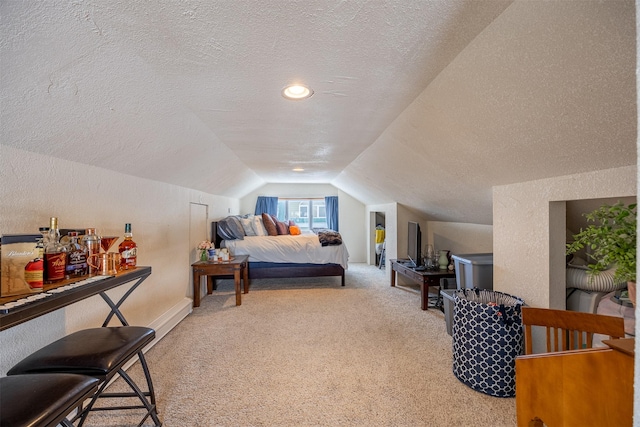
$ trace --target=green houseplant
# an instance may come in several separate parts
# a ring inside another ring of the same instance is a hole
[[[573,236],[575,241],[567,244],[567,255],[572,254],[584,248],[589,248],[588,256],[592,262],[588,263],[589,273],[596,275],[614,265],[616,266],[614,279],[628,282],[629,297],[635,306],[636,258],[636,234],[637,212],[635,203],[627,205],[621,202],[612,205],[605,205],[585,215],[587,221],[595,223],[589,225]]]

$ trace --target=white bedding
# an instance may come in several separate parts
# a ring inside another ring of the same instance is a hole
[[[339,264],[346,270],[348,266],[348,252],[345,244],[330,246],[321,246],[317,235],[311,234],[267,236],[245,236],[243,240],[224,240],[222,246],[227,247],[232,255],[249,255],[249,262],[297,263],[327,264],[328,263]]]

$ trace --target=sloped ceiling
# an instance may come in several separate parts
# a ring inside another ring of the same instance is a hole
[[[8,0],[0,3],[1,143],[224,196],[242,197],[265,183],[330,183],[367,204],[399,202],[435,220],[491,224],[491,186],[636,164],[635,13],[634,1],[429,1],[425,0],[327,1],[197,1],[135,2],[119,0],[60,2],[56,1]],[[286,101],[279,92],[291,82],[307,83],[316,93],[305,101]]]
[[[454,59],[360,157],[350,164],[334,182],[338,187],[353,188],[367,200],[394,200],[424,212],[433,219],[492,224],[492,186],[636,164],[635,12],[632,2],[555,2],[519,1],[513,3]]]

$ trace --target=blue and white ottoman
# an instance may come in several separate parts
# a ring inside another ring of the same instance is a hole
[[[474,288],[454,291],[453,342],[453,373],[462,382],[477,391],[496,397],[515,397],[515,359],[523,351],[523,337],[521,307],[524,303],[522,299],[500,292]]]

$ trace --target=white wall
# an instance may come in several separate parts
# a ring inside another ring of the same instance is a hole
[[[428,243],[433,245],[435,250],[448,250],[453,254],[486,253],[491,253],[493,250],[493,226],[489,225],[460,223],[443,222],[437,221],[429,221],[427,224],[427,241],[425,242],[423,236],[423,247]]]
[[[367,257],[366,234],[366,224],[362,220],[366,208],[362,203],[330,184],[266,184],[240,200],[240,214],[254,214],[256,201],[258,196],[266,196],[286,198],[323,198],[327,196],[339,196],[339,231],[349,252],[349,262],[366,262]]]
[[[229,210],[237,211],[240,205],[237,199],[209,195],[204,193],[158,182],[138,178],[94,167],[32,153],[0,145],[0,234],[35,233],[39,226],[47,225],[51,216],[58,216],[60,228],[79,228],[96,227],[105,233],[122,236],[125,222],[132,223],[134,239],[138,245],[138,265],[152,266],[152,274],[127,300],[121,309],[130,324],[154,327],[160,336],[187,314],[191,309],[190,266],[196,251],[189,243],[189,216],[190,202],[208,204],[210,218],[219,217]],[[96,296],[1,332],[0,337],[1,358],[0,363],[0,375],[4,375],[11,366],[37,349],[69,333],[89,327],[100,326],[108,311],[108,306],[100,297]],[[114,299],[128,288],[123,286],[108,292]]]
[[[565,259],[564,255],[566,231],[565,201],[584,199],[633,196],[637,193],[637,166],[626,167],[494,187],[493,194],[494,236],[493,240],[494,254],[494,289],[523,298],[529,306],[565,309]]]
[[[365,205],[360,202],[343,191],[338,190],[339,206],[339,222],[340,232],[347,245],[349,253],[349,262],[355,262],[359,263],[366,262],[367,258],[367,248],[366,244],[367,240],[367,235],[366,222],[361,219],[365,216]]]

